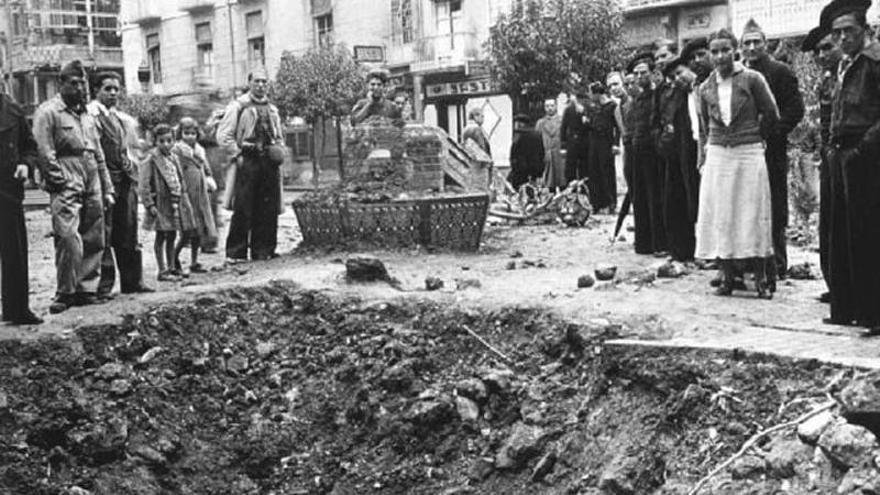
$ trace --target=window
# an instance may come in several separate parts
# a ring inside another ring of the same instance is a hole
[[[265,65],[265,38],[261,36],[260,37],[251,39],[248,40],[248,57],[249,67],[253,68]]]
[[[317,45],[323,47],[332,45],[333,20],[332,13],[329,13],[316,17],[315,20],[317,39]]]
[[[437,29],[437,34],[441,36],[448,36],[451,50],[455,48],[455,35],[462,31],[461,23],[462,19],[461,0],[438,0],[435,4],[436,9]]]
[[[211,72],[213,57],[213,52],[212,31],[210,22],[203,22],[195,24],[195,35],[197,47],[197,65],[202,75],[210,76]]]
[[[157,84],[162,82],[161,52],[160,51],[159,35],[157,34],[150,34],[146,36],[147,54],[151,71],[152,83]]]
[[[412,5],[412,0],[397,0],[399,3],[395,7],[394,15],[395,23],[398,33],[398,39],[404,44],[414,42],[414,25]]]
[[[255,11],[246,14],[245,19],[245,25],[248,38],[260,36],[264,35],[263,30],[262,11]]]

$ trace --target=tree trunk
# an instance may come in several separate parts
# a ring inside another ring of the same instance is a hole
[[[312,151],[313,174],[312,181],[314,189],[317,189],[319,180],[321,155],[323,154],[323,150],[319,149],[318,145],[317,126],[317,122],[312,124]]]
[[[339,164],[339,176],[341,181],[344,181],[345,177],[345,171],[343,150],[342,137],[342,128],[341,121],[342,123],[340,116],[335,118],[336,129],[337,145],[337,149]]]

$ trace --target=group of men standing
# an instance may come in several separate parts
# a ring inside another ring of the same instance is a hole
[[[3,319],[14,324],[38,324],[43,321],[29,309],[27,242],[23,208],[23,184],[32,169],[39,168],[44,189],[49,193],[57,282],[56,296],[48,310],[57,314],[73,306],[82,306],[110,300],[118,269],[121,293],[153,292],[143,281],[143,264],[138,236],[138,161],[147,150],[138,149],[137,122],[118,108],[122,77],[111,71],[94,76],[95,97],[90,103],[88,75],[80,61],[64,64],[59,73],[59,94],[39,106],[34,115],[33,128],[26,121],[23,110],[6,95],[0,95],[0,136],[4,151],[0,156],[0,258],[2,262],[2,291]],[[233,212],[227,244],[227,257],[235,263],[248,257],[258,260],[276,257],[277,217],[281,210],[278,144],[282,138],[278,110],[267,99],[268,76],[264,69],[249,75],[249,92],[229,104],[219,130],[220,143],[230,150],[235,173],[229,188],[229,206]]]

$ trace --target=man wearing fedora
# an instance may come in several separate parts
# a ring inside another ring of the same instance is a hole
[[[231,190],[228,195],[227,205],[233,212],[227,236],[226,255],[229,263],[246,261],[249,251],[252,261],[265,260],[276,257],[278,217],[282,211],[280,166],[284,158],[282,128],[278,108],[268,100],[268,72],[264,69],[258,69],[248,75],[249,91],[231,102],[227,107],[217,132],[219,145],[226,147],[235,158],[234,180],[230,181]]]

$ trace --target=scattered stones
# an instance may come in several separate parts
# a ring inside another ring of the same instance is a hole
[[[761,457],[754,455],[746,455],[734,461],[729,468],[733,479],[749,479],[763,473],[766,467],[765,461]]]
[[[425,280],[425,284],[426,290],[431,291],[436,291],[442,289],[444,286],[444,281],[437,277],[427,277]]]
[[[68,488],[66,492],[66,495],[92,495],[92,492],[89,491],[78,486],[75,486]]]
[[[256,351],[259,356],[264,359],[270,356],[275,352],[277,347],[274,343],[270,342],[259,342],[256,346]]]
[[[95,373],[96,377],[109,381],[118,378],[126,377],[129,374],[127,369],[123,364],[112,362],[102,365]]]
[[[204,373],[207,369],[208,362],[208,358],[204,357],[197,357],[192,359],[190,366],[192,372],[199,374]]]
[[[491,475],[495,468],[494,459],[490,457],[478,457],[472,462],[468,471],[468,478],[475,482],[483,481]]]
[[[158,346],[151,348],[141,356],[138,360],[138,364],[143,365],[147,364],[159,354],[162,350],[162,348]]]
[[[861,425],[872,431],[875,435],[880,434],[880,372],[874,372],[860,379],[854,380],[839,393],[843,416],[851,423]]]
[[[796,475],[796,466],[810,460],[813,455],[813,448],[796,439],[791,438],[780,437],[771,442],[765,458],[769,474],[780,479],[790,478]]]
[[[799,280],[814,280],[818,277],[813,273],[813,265],[809,262],[802,262],[804,263],[789,266],[787,273],[788,279]]]
[[[670,261],[660,266],[657,271],[657,278],[679,278],[685,275],[687,275],[688,271],[684,264],[676,261]]]
[[[637,460],[624,454],[619,454],[606,466],[599,477],[599,488],[605,493],[619,495],[637,495],[632,474],[635,466],[639,465]]]
[[[837,489],[837,494],[850,495],[875,494],[880,492],[880,473],[875,467],[856,467],[846,472]]]
[[[87,459],[92,465],[101,465],[121,459],[124,455],[125,446],[128,436],[128,422],[121,418],[114,417],[102,423],[89,423],[73,429],[67,432],[67,441],[72,453]]]
[[[541,482],[553,469],[556,462],[556,452],[550,451],[542,457],[534,467],[530,478],[532,482]]]
[[[490,392],[499,393],[506,393],[510,387],[514,376],[513,372],[507,369],[490,370],[481,377],[482,380]]]
[[[515,261],[508,261],[505,267],[507,271],[508,270],[514,270],[518,267],[517,266]]]
[[[242,355],[234,355],[226,360],[226,369],[231,372],[239,374],[246,372],[249,366],[249,362],[248,358]]]
[[[513,427],[510,434],[502,447],[495,456],[495,467],[499,469],[516,469],[520,468],[530,459],[535,456],[540,452],[539,445],[544,436],[544,430],[536,426],[528,426],[521,422],[516,422]]]
[[[483,381],[476,379],[468,379],[460,381],[456,385],[456,393],[460,396],[469,398],[479,403],[485,400],[488,396],[488,391],[486,386]]]
[[[476,279],[456,279],[456,286],[457,290],[463,290],[472,288],[477,289],[481,288],[482,284],[480,280]]]
[[[822,448],[824,452],[832,462],[841,467],[848,468],[864,465],[873,461],[872,451],[878,446],[875,435],[863,427],[843,422],[838,422],[830,425],[821,435],[818,441],[818,446]]]
[[[798,437],[806,444],[815,445],[821,435],[834,421],[834,415],[829,411],[825,411],[817,415],[798,425],[797,432]]]
[[[608,281],[613,280],[616,275],[617,270],[617,266],[610,266],[606,267],[597,268],[594,272],[595,278],[600,281]]]
[[[142,445],[136,445],[129,450],[134,455],[146,461],[150,464],[161,467],[167,464],[167,458],[160,452],[148,446]]]
[[[577,288],[589,288],[595,285],[595,280],[593,276],[589,275],[583,275],[578,278],[577,283]]]
[[[510,257],[513,258],[521,258],[524,256],[522,252],[518,250],[511,253]]]
[[[110,390],[111,394],[118,396],[122,396],[126,395],[130,392],[132,387],[130,381],[123,379],[116,379],[111,382],[110,386]]]
[[[437,400],[429,400],[427,401],[418,401],[413,404],[407,415],[407,419],[414,424],[426,428],[436,428],[448,422],[452,417],[452,407],[448,402]]]
[[[345,263],[346,269],[346,280],[350,282],[363,282],[386,281],[390,281],[390,276],[384,264],[379,260],[375,258],[361,257],[347,259]]]
[[[472,400],[466,397],[456,396],[456,405],[457,411],[462,420],[467,421],[475,421],[479,419],[480,411],[479,406]]]

